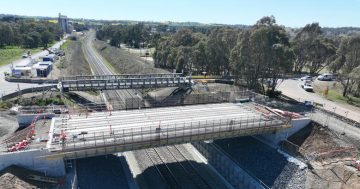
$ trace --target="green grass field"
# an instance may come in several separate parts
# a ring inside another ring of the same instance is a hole
[[[352,105],[358,107],[360,107],[360,98],[354,96],[350,94],[346,97],[343,97],[342,94],[343,87],[339,83],[317,82],[314,85],[314,91],[321,96],[323,96],[323,93],[327,85],[329,87],[329,91],[327,96],[325,97],[329,100],[340,103]]]
[[[2,66],[8,64],[9,64],[14,61],[18,59],[21,59],[22,54],[27,52],[28,49],[26,49],[16,46],[8,46],[4,48],[0,48],[0,66]],[[42,48],[41,47],[34,49],[30,49],[30,50],[32,53],[33,54],[37,52],[41,51]]]

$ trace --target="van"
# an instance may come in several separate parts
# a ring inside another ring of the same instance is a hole
[[[319,76],[318,75],[318,80],[323,81],[332,81],[334,79],[334,75],[332,74],[325,73],[327,74],[323,74]]]

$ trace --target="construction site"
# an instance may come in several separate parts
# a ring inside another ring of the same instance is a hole
[[[82,39],[83,53],[93,75],[65,76],[60,78],[55,90],[50,90],[23,95],[12,100],[17,102],[31,100],[49,95],[57,96],[64,101],[64,105],[34,106],[19,106],[7,111],[0,112],[0,140],[0,188],[107,188],[144,189],[156,188],[163,189],[177,188],[181,189],[256,188],[306,189],[311,188],[360,188],[360,142],[356,133],[345,129],[360,130],[360,124],[338,117],[334,117],[319,108],[284,97],[279,99],[271,99],[238,86],[207,80],[195,80],[185,75],[149,70],[153,73],[130,74],[116,74],[97,49],[98,44],[93,47],[95,32],[90,32]],[[339,124],[342,129],[337,129]]]

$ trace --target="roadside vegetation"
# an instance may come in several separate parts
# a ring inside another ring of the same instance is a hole
[[[29,50],[33,53],[40,51],[41,48],[46,47],[54,42],[59,40],[62,34],[60,29],[57,24],[46,21],[38,21],[34,19],[8,16],[10,17],[4,17],[0,19],[0,66],[3,65],[8,64],[17,59],[21,58],[21,55],[25,53]]]
[[[166,70],[158,68],[154,68],[153,64],[149,63],[146,63],[144,60],[137,56],[123,49],[111,46],[105,42],[97,40],[98,41],[94,41],[94,46],[101,56],[103,56],[105,59],[117,73],[122,74],[135,74],[158,73],[169,73]]]
[[[344,97],[342,94],[343,90],[343,86],[338,82],[326,82],[320,81],[314,83],[314,90],[318,95],[322,96],[327,99],[332,101],[341,103],[345,104],[349,104],[360,108],[360,97],[357,97],[351,94],[348,94],[348,95]],[[327,95],[323,92],[328,88],[328,93]]]
[[[27,52],[27,50],[29,50],[33,53],[40,51],[40,48],[32,49],[25,49],[21,47],[17,46],[6,46],[2,48],[0,48],[0,66],[8,64],[16,60],[21,58],[23,54]]]
[[[91,70],[89,65],[85,58],[82,48],[82,45],[81,38],[74,40],[68,40],[62,45],[62,49],[66,50],[65,51],[66,56],[61,59],[58,65],[57,65],[61,72],[61,75],[64,76],[86,75],[91,75]]]
[[[277,97],[280,93],[276,91],[276,86],[279,80],[292,75],[307,74],[315,76],[326,71],[338,75],[337,80],[342,87],[329,92],[339,94],[339,89],[342,96],[339,100],[355,103],[360,96],[360,36],[350,28],[333,29],[320,27],[319,23],[311,23],[299,29],[290,29],[277,24],[274,16],[267,16],[262,18],[253,25],[240,27],[222,26],[178,27],[174,29],[165,25],[154,26],[149,24],[143,23],[132,25],[107,25],[100,27],[97,33],[97,38],[104,41],[109,41],[110,45],[119,48],[123,43],[136,48],[144,46],[155,47],[153,57],[155,66],[161,68],[194,75],[210,75],[223,77],[234,76],[237,83],[261,93]],[[105,47],[103,51],[109,51]],[[120,70],[126,69],[120,66]],[[106,59],[110,57],[105,55]]]

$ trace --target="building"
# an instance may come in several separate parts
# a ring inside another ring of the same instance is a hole
[[[52,69],[52,62],[39,62],[33,65],[32,73],[33,77],[47,77],[50,73]]]
[[[67,16],[63,15],[62,16],[60,12],[59,14],[58,21],[60,27],[64,33],[69,33],[71,32],[69,28],[69,22]]]

